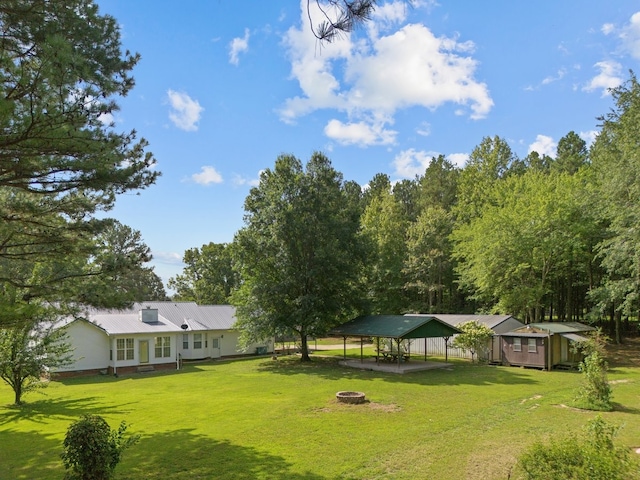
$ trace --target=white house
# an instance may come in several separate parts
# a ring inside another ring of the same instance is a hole
[[[83,318],[66,320],[59,323],[59,328],[65,328],[69,342],[74,350],[75,363],[57,371],[61,376],[105,372],[111,374],[173,368],[179,368],[182,361],[226,357],[273,352],[273,340],[253,345],[244,350],[239,347],[239,332],[234,329],[235,320],[235,308],[227,305],[210,305],[200,306],[193,302],[145,302],[135,304],[129,310],[88,310]]]
[[[434,317],[452,326],[456,327],[463,323],[470,321],[476,321],[487,326],[494,332],[494,336],[488,349],[490,362],[500,362],[502,359],[502,352],[499,335],[524,326],[524,324],[510,315],[486,315],[464,314],[423,314]],[[411,353],[416,355],[421,354],[425,354],[425,349],[427,355],[443,356],[465,358],[471,358],[471,353],[451,346],[453,338],[448,339],[442,338],[430,338],[428,339],[419,339],[411,343]],[[407,314],[410,315],[422,315],[420,314]]]

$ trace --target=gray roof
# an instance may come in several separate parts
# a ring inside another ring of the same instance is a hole
[[[510,315],[487,315],[465,314],[443,314],[436,313],[432,314],[406,314],[409,315],[416,315],[431,316],[443,321],[453,326],[456,326],[463,323],[471,321],[475,321],[488,327],[493,329],[500,324],[510,319],[515,319]]]
[[[170,332],[191,331],[231,330],[236,322],[235,313],[235,307],[228,305],[199,305],[194,302],[142,302],[133,304],[131,308],[123,310],[107,310],[88,308],[84,315],[86,319],[102,328],[110,334],[159,332],[164,331]],[[158,322],[149,324],[142,322],[139,318],[139,312],[146,309],[158,309]],[[187,325],[186,329],[180,328],[183,324]]]
[[[542,330],[553,334],[574,333],[594,331],[597,330],[593,327],[577,322],[543,322],[541,323],[532,323],[523,328],[538,330]]]
[[[157,322],[147,323],[141,321],[137,313],[106,313],[102,314],[91,315],[90,321],[107,332],[107,334],[112,335],[142,333],[173,333],[181,331],[180,327],[175,325],[159,314]]]

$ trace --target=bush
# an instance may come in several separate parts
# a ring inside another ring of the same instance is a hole
[[[136,443],[139,439],[139,435],[124,437],[127,426],[125,422],[121,422],[118,430],[112,430],[104,419],[97,415],[85,415],[69,426],[64,442],[64,452],[61,456],[65,467],[68,471],[64,478],[68,480],[108,480],[112,478],[115,468],[119,462],[123,451],[130,446]]]
[[[595,335],[588,340],[579,344],[580,350],[584,356],[584,360],[580,363],[579,368],[583,376],[583,383],[578,394],[577,403],[579,407],[592,410],[611,411],[613,407],[611,401],[612,393],[607,376],[608,365],[605,355],[605,349],[606,337],[598,330]]]
[[[587,424],[582,436],[573,436],[557,440],[553,440],[548,444],[536,443],[519,458],[518,467],[523,478],[530,480],[550,480],[561,479],[584,480],[628,480],[639,477],[633,472],[628,449],[615,446],[613,440],[617,432],[617,428],[609,424],[598,416]]]

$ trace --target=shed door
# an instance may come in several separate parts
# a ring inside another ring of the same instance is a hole
[[[149,363],[149,341],[147,340],[140,340],[139,343],[139,353],[140,363]]]

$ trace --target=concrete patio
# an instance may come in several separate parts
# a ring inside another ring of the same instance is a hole
[[[449,363],[433,361],[415,360],[411,360],[407,362],[396,363],[382,362],[376,362],[376,358],[366,358],[362,359],[353,359],[341,360],[339,364],[346,367],[364,370],[376,371],[401,374],[419,371],[451,368],[455,365]]]

